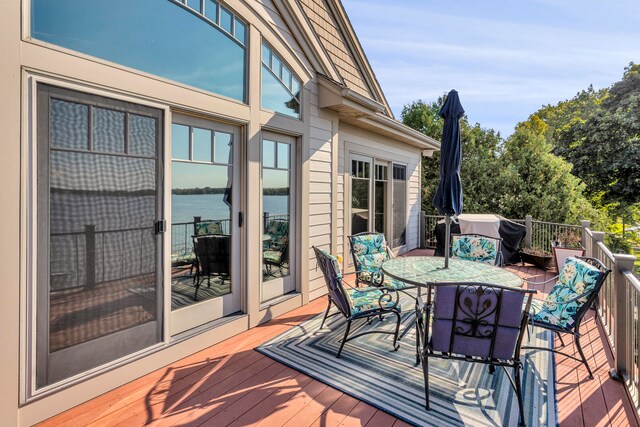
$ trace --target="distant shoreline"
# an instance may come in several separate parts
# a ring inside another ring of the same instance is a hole
[[[177,195],[201,195],[220,194],[224,194],[228,191],[227,188],[217,188],[206,187],[202,188],[196,188],[176,189],[172,189],[172,194]],[[289,188],[268,188],[263,190],[263,195],[280,195],[284,196],[289,194]]]

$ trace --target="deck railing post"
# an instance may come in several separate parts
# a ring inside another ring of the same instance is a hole
[[[588,235],[587,230],[590,226],[591,225],[591,221],[587,220],[582,220],[581,223],[582,232],[581,236],[582,246],[583,248],[587,249],[587,241]]]
[[[603,232],[597,231],[593,231],[592,234],[593,238],[591,244],[591,251],[592,257],[596,257],[597,259],[598,249],[598,242],[603,242],[604,240],[605,233]]]
[[[525,221],[526,233],[524,241],[524,247],[529,248],[531,248],[532,244],[532,216],[528,214],[525,217]]]
[[[85,226],[85,275],[86,279],[85,286],[89,289],[94,287],[96,283],[96,254],[95,231],[95,225],[91,224]],[[106,256],[103,252],[102,257]]]
[[[419,247],[424,249],[425,245],[426,222],[425,212],[421,210],[420,214],[419,225]]]
[[[201,216],[194,216],[193,219],[193,235],[195,236],[198,234],[196,228],[198,227],[196,227],[199,222],[201,222]]]
[[[628,327],[634,323],[629,322],[628,316],[632,316],[633,312],[628,312],[628,299],[627,284],[624,273],[633,271],[636,256],[628,254],[613,254],[614,258],[614,264],[612,269],[615,297],[613,303],[613,316],[615,323],[615,334],[614,341],[615,349],[614,353],[615,363],[615,368],[610,371],[612,378],[623,381],[630,365],[628,350],[629,343],[628,340]]]

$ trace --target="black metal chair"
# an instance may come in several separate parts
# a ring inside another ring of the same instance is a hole
[[[577,361],[583,363],[589,373],[589,377],[594,378],[585,356],[580,341],[580,327],[585,314],[595,302],[602,287],[607,277],[611,271],[599,259],[586,257],[568,257],[560,271],[560,274],[546,281],[540,282],[527,281],[529,285],[542,285],[556,280],[556,283],[549,293],[545,300],[535,300],[530,315],[530,324],[555,332],[564,348],[563,333],[573,336],[580,356],[580,360],[572,355],[553,349],[534,347],[525,347],[541,350],[552,351]]]
[[[517,395],[520,414],[520,424],[524,426],[524,417],[520,371],[523,367],[520,355],[521,346],[528,319],[527,313],[534,290],[526,290],[481,283],[438,283],[435,288],[433,305],[431,302],[431,293],[427,292],[427,301],[426,306],[420,299],[416,308],[417,314],[418,345],[422,344],[420,355],[425,380],[426,409],[430,410],[429,393],[429,359],[434,357],[489,365],[489,372],[494,373],[496,365],[502,367]],[[508,373],[508,368],[513,369],[513,377]]]
[[[322,328],[327,318],[340,314],[346,318],[347,324],[344,336],[337,354],[339,359],[344,346],[347,342],[364,335],[376,333],[383,334],[389,334],[394,336],[393,347],[395,351],[400,347],[397,343],[401,318],[397,303],[397,292],[395,298],[389,293],[374,287],[353,288],[344,286],[338,262],[336,258],[325,251],[314,246],[317,263],[323,273],[328,290],[328,304],[320,328]],[[373,317],[379,317],[390,312],[395,315],[397,319],[395,331],[372,330],[349,336],[352,322],[359,319],[366,319],[369,323]],[[329,315],[332,305],[336,306],[339,311]]]
[[[283,239],[282,243],[278,247],[278,249],[274,248],[263,250],[264,277],[272,277],[277,276],[278,273],[282,273],[283,269],[289,265],[289,244],[288,239]]]
[[[198,237],[194,236],[194,248],[196,256],[196,274],[194,278],[195,286],[194,300],[197,301],[197,294],[202,281],[206,276],[208,288],[211,284],[211,276],[216,276],[222,281],[230,279],[231,235],[207,235]]]
[[[503,260],[501,250],[502,242],[502,238],[493,237],[477,234],[451,234],[452,243],[451,248],[452,252],[452,256],[460,259],[478,262],[482,262],[494,265],[503,266]]]

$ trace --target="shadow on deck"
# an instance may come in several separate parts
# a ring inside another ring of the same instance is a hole
[[[257,353],[253,348],[324,310],[326,298],[319,298],[289,313],[181,360],[89,401],[42,423],[47,426],[77,425],[180,425],[245,426],[249,425],[274,426],[406,426],[403,421]],[[562,426],[637,425],[636,417],[622,384],[608,378],[613,359],[604,334],[592,311],[583,324],[585,353],[594,372],[594,379],[589,381],[587,371],[581,364],[563,356],[556,356],[558,419]],[[522,276],[541,281],[551,278],[554,274],[531,267],[518,265],[506,267]],[[565,339],[567,353],[577,354],[574,344]],[[408,255],[432,255],[431,251],[416,251]],[[538,288],[540,298],[552,287]]]

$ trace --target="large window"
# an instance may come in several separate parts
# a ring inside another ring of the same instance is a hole
[[[300,118],[300,82],[270,47],[263,43],[262,48],[261,104],[263,109],[270,110],[296,118]]]
[[[245,83],[247,26],[222,5],[212,0],[190,0],[186,3],[168,0],[93,0],[89,4],[73,0],[31,0],[31,37],[160,76],[244,102],[246,98]]]

